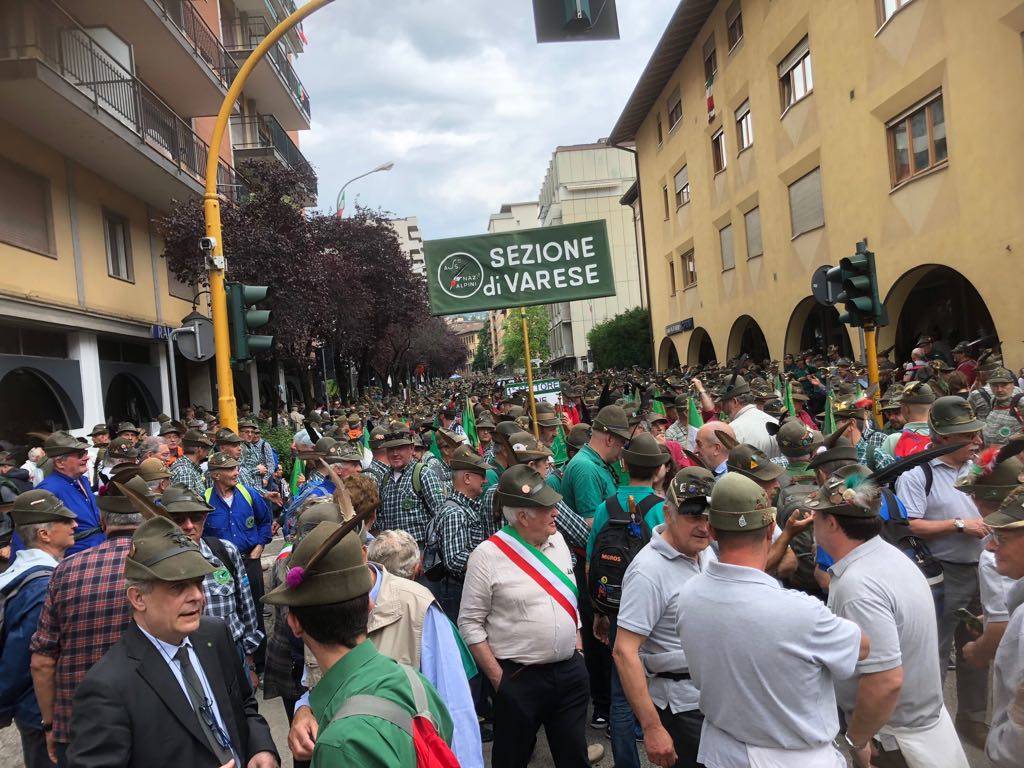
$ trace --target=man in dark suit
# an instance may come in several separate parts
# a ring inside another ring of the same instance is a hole
[[[71,768],[156,768],[160,766],[207,768],[278,768],[279,758],[266,721],[260,716],[234,644],[223,620],[203,616],[202,579],[213,570],[196,545],[179,527],[165,517],[153,517],[137,528],[125,567],[128,598],[134,618],[120,639],[88,673],[76,691],[73,701],[68,761]]]

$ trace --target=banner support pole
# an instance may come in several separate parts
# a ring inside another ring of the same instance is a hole
[[[519,308],[522,329],[527,386],[531,419],[534,435],[539,442],[539,426],[537,418],[536,403],[533,388],[532,361],[532,357],[530,349],[527,317],[524,306]]]

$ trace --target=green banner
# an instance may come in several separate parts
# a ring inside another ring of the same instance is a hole
[[[428,241],[423,244],[432,314],[447,315],[483,310],[544,304],[615,295],[615,286],[605,220],[594,221],[502,233]]]

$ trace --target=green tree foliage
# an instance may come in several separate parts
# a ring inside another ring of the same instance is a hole
[[[493,365],[493,351],[491,341],[491,322],[488,318],[484,326],[478,334],[478,341],[474,357],[472,363],[472,370],[479,372],[489,372]]]
[[[547,306],[533,306],[526,309],[531,355],[535,359],[547,360],[550,354],[548,333],[549,319]],[[504,322],[503,360],[510,369],[521,367],[525,369],[521,319],[519,309],[512,309],[507,315]]]
[[[647,367],[651,365],[652,357],[652,345],[648,310],[639,307],[618,315],[593,327],[587,335],[589,345],[592,352],[594,364],[597,369],[621,369],[636,366]]]

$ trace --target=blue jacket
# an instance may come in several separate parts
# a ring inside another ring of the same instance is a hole
[[[0,654],[0,721],[12,718],[23,726],[39,729],[41,721],[41,715],[34,691],[30,669],[30,641],[37,627],[53,568],[40,565],[28,569],[2,590],[5,596],[9,594],[31,574],[40,571],[49,571],[46,576],[33,579],[17,592],[12,599],[4,604],[4,629]]]
[[[67,550],[64,557],[68,557],[80,551],[101,544],[105,541],[105,534],[99,529],[100,519],[100,512],[87,478],[82,478],[78,484],[57,472],[51,472],[37,488],[48,490],[60,499],[77,517],[76,541],[74,545]],[[92,534],[80,540],[79,535],[91,530],[96,531]]]
[[[210,488],[206,490],[206,499],[213,509],[208,516],[205,524],[204,535],[225,539],[235,544],[244,559],[255,546],[268,544],[272,538],[272,513],[268,504],[255,490],[240,484],[235,488],[230,509],[214,489]]]

